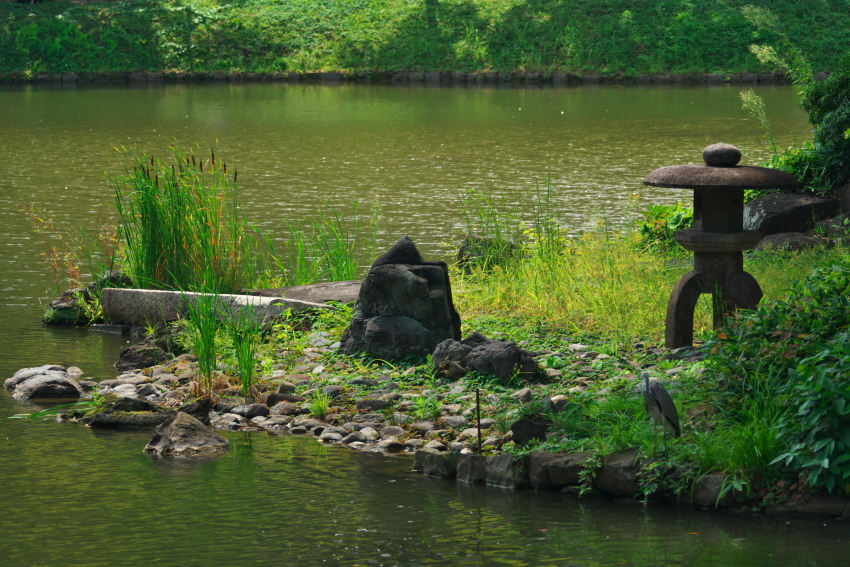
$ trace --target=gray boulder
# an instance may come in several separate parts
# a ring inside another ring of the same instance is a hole
[[[562,488],[551,481],[550,468],[551,463],[567,456],[565,453],[553,453],[536,451],[531,454],[529,461],[529,480],[532,487],[536,490],[544,491]]]
[[[561,488],[567,486],[580,484],[582,481],[581,475],[585,468],[584,463],[593,455],[589,452],[583,452],[562,456],[548,463],[546,467],[547,468],[549,480],[553,488]]]
[[[458,455],[457,464],[457,468],[456,472],[458,481],[469,483],[485,483],[487,479],[487,472],[486,468],[487,460],[486,456],[473,453],[462,453]]]
[[[227,451],[229,447],[229,441],[193,417],[180,411],[173,420],[156,428],[151,440],[145,448],[143,452],[156,456],[214,456]]]
[[[366,353],[382,359],[400,359],[415,355],[426,355],[432,353],[438,344],[449,338],[460,339],[460,318],[453,304],[447,265],[443,262],[425,262],[411,239],[405,236],[373,264],[361,287],[351,325],[344,333],[339,351],[344,354]]]
[[[9,390],[13,390],[21,383],[35,376],[44,375],[69,376],[64,366],[57,365],[45,365],[37,367],[29,367],[18,370],[13,376],[4,381],[4,386]]]
[[[21,369],[4,382],[5,388],[14,390],[13,394],[15,398],[24,400],[31,399],[78,399],[82,396],[83,391],[79,384],[68,375],[64,367],[53,365]]]
[[[767,235],[786,232],[802,232],[812,227],[815,222],[827,218],[836,212],[837,205],[834,201],[812,195],[787,193],[776,193],[760,197],[744,205],[744,229],[758,231]]]
[[[522,446],[531,441],[537,440],[542,441],[546,441],[546,434],[549,430],[549,424],[544,421],[535,421],[526,417],[515,421],[511,428],[511,440],[518,445]]]

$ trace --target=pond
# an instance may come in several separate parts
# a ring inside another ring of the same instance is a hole
[[[283,235],[286,222],[309,216],[325,202],[349,215],[353,201],[381,204],[380,246],[385,247],[409,233],[430,260],[450,255],[461,238],[463,194],[486,186],[509,199],[523,199],[549,177],[556,207],[568,225],[578,229],[598,214],[615,224],[650,202],[676,203],[689,193],[645,188],[640,180],[658,166],[700,161],[702,147],[721,140],[741,146],[750,165],[768,157],[759,125],[741,109],[738,87],[654,88],[612,86],[537,89],[385,87],[255,84],[102,88],[0,87],[0,271],[3,275],[0,308],[0,374],[5,379],[20,367],[52,363],[78,366],[97,380],[114,377],[112,366],[127,338],[43,327],[38,318],[54,293],[52,277],[39,255],[41,241],[16,203],[33,203],[54,212],[56,230],[68,238],[98,230],[98,214],[110,213],[113,198],[106,176],[122,172],[121,145],[161,155],[177,141],[184,147],[216,145],[218,156],[238,166],[245,213],[275,238]],[[847,530],[840,520],[746,517],[591,500],[578,502],[554,493],[512,492],[427,479],[410,472],[410,459],[381,457],[320,445],[311,439],[228,433],[233,450],[215,463],[156,462],[141,453],[148,434],[102,434],[74,425],[6,419],[16,413],[34,411],[0,393],[0,472],[4,509],[0,522],[0,563],[7,565],[237,565],[339,564],[344,565],[836,565],[844,561]],[[806,122],[789,87],[760,87],[781,145],[806,136]]]

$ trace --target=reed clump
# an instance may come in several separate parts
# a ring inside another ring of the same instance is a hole
[[[121,153],[130,161],[126,174],[112,179],[120,221],[119,234],[124,246],[127,267],[137,285],[155,288],[229,293],[237,291],[251,282],[257,268],[254,232],[240,214],[236,170],[229,170],[226,162],[217,161],[213,150],[206,159],[176,147],[167,161],[120,148]]]

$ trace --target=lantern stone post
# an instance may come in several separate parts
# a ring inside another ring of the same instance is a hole
[[[699,296],[704,293],[712,295],[713,323],[716,328],[723,323],[726,314],[736,309],[755,309],[764,294],[755,278],[743,269],[743,250],[754,248],[763,237],[762,232],[743,230],[744,189],[776,189],[785,190],[801,187],[801,183],[791,174],[763,167],[737,165],[741,158],[741,151],[732,144],[719,143],[708,146],[703,153],[704,164],[693,164],[663,167],[649,174],[644,181],[647,186],[694,189],[694,229],[676,231],[675,238],[683,247],[694,252],[694,269],[682,277],[673,290],[667,307],[665,341],[666,347],[671,349],[692,345],[694,312]]]

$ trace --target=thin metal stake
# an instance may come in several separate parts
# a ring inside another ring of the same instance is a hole
[[[482,449],[481,431],[480,424],[481,420],[480,415],[480,389],[476,387],[476,403],[477,425],[478,451],[479,454]]]

